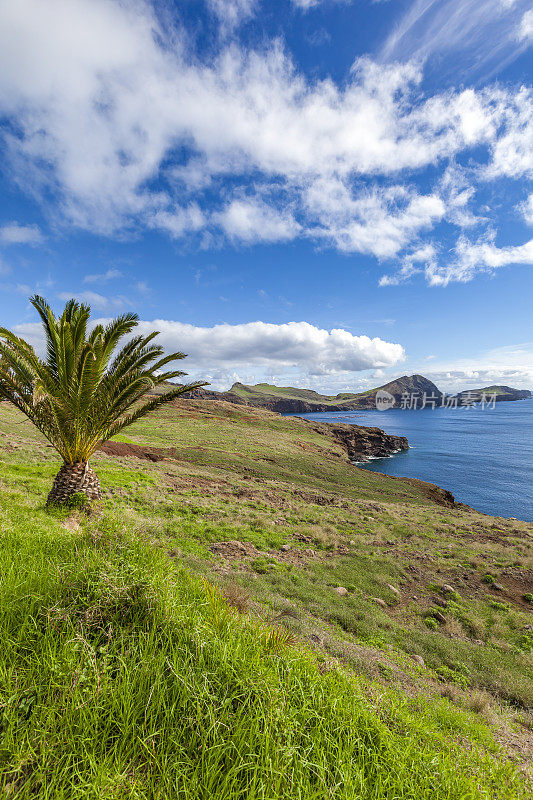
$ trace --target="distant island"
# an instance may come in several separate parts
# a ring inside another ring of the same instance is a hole
[[[511,401],[531,398],[532,394],[530,390],[521,390],[502,385],[494,385],[487,387],[465,391],[458,393],[457,397],[462,400],[470,393],[470,396],[474,395],[481,396],[482,394],[489,395],[495,395],[495,401]]]
[[[515,389],[507,386],[497,385],[462,391],[455,395],[446,395],[429,378],[416,374],[409,376],[402,376],[381,386],[359,393],[341,393],[334,396],[322,395],[312,390],[293,387],[278,387],[264,382],[252,386],[237,382],[233,384],[229,391],[221,392],[205,389],[199,389],[191,393],[191,397],[222,400],[234,403],[243,403],[281,413],[305,413],[330,411],[368,410],[376,408],[376,392],[389,393],[394,399],[394,407],[398,408],[405,407],[409,401],[411,408],[420,408],[424,405],[440,406],[444,404],[462,406],[478,402],[485,398],[485,402],[496,402],[529,399],[532,395],[530,391]]]

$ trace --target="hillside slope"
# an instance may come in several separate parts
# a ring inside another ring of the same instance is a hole
[[[0,781],[7,796],[72,798],[291,798],[511,798],[528,797],[525,773],[533,751],[531,706],[533,683],[531,651],[532,525],[486,516],[454,503],[448,494],[420,481],[391,478],[351,466],[345,444],[315,425],[248,406],[208,400],[189,400],[170,406],[139,423],[93,458],[106,495],[95,514],[46,512],[42,505],[58,463],[54,452],[23,418],[6,404],[0,404],[1,523],[0,682],[4,717]],[[222,595],[202,587],[203,577],[219,587]]]
[[[373,389],[359,393],[342,393],[335,396],[321,395],[313,391],[291,387],[278,387],[268,384],[260,384],[249,386],[239,383],[233,384],[229,393],[252,405],[265,408],[282,413],[301,413],[313,411],[334,411],[376,408],[376,391],[385,391],[394,396],[396,405],[400,405],[403,393],[416,394],[421,398],[424,392],[438,399],[443,396],[437,386],[422,375],[416,375],[403,376]]]

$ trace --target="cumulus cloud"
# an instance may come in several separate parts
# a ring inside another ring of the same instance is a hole
[[[278,42],[256,51],[244,51],[235,44],[220,46],[218,55],[203,63],[179,30],[166,31],[159,22],[153,6],[142,0],[20,0],[16,3],[0,0],[0,113],[16,124],[5,126],[4,146],[11,171],[21,185],[33,187],[64,222],[108,235],[142,226],[161,231],[172,237],[225,235],[234,242],[283,241],[298,236],[310,237],[344,251],[391,258],[421,246],[420,236],[445,217],[466,227],[474,218],[468,206],[472,192],[442,185],[418,190],[405,176],[433,164],[439,169],[456,156],[483,152],[480,178],[519,177],[531,171],[533,110],[529,91],[498,88],[452,90],[427,97],[420,91],[421,67],[414,63],[379,63],[359,58],[344,83],[306,78]],[[231,21],[244,18],[256,4],[248,0],[209,0],[214,13]],[[407,34],[397,33],[405,45]],[[392,44],[384,54],[392,57]]]
[[[20,244],[26,244],[35,246],[43,242],[43,238],[42,233],[37,225],[22,225],[16,222],[11,222],[0,227],[0,242],[5,245]]]
[[[337,248],[344,252],[356,252],[369,253],[381,258],[389,258],[395,255],[409,243],[420,231],[430,228],[445,215],[445,206],[437,195],[420,195],[415,191],[397,185],[384,189],[360,190],[354,197],[342,180],[323,179],[314,182],[306,191],[305,202],[310,218],[316,221],[316,226],[309,229],[314,236],[333,241]]]
[[[180,238],[188,233],[192,233],[202,230],[207,224],[207,216],[200,208],[197,203],[192,203],[186,207],[173,206],[166,209],[160,209],[147,216],[147,223],[148,227],[163,231],[173,238]]]
[[[494,138],[490,146],[491,158],[484,172],[487,178],[492,179],[504,176],[510,178],[533,177],[533,93],[530,87],[522,87],[501,112],[502,127],[500,136]]]
[[[214,376],[216,383],[228,386],[228,378],[259,380],[261,376],[277,376],[291,372],[306,377],[336,375],[354,373],[373,368],[391,367],[405,359],[405,352],[400,344],[362,335],[356,336],[343,329],[324,330],[305,322],[292,322],[284,324],[265,323],[260,321],[234,325],[221,324],[210,327],[200,327],[175,321],[157,319],[140,323],[136,331],[147,334],[154,330],[160,331],[159,341],[167,352],[182,351],[188,355],[184,367],[191,376]],[[15,326],[16,332],[28,339],[37,350],[43,350],[42,327],[37,322]],[[105,298],[87,292],[77,296],[98,307]],[[64,293],[64,300],[71,296]]]
[[[156,329],[161,332],[160,340],[168,351],[179,349],[188,354],[187,366],[190,372],[231,369],[241,373],[253,369],[274,372],[285,371],[296,368],[306,375],[322,375],[341,372],[355,372],[371,368],[389,366],[402,361],[405,355],[402,345],[366,336],[356,336],[343,329],[324,330],[305,322],[292,322],[284,324],[253,322],[238,325],[222,324],[211,327],[200,327],[173,321],[156,320],[141,323],[141,330],[148,331]]]
[[[237,239],[246,243],[286,241],[294,238],[299,233],[300,227],[290,212],[276,209],[259,200],[241,200],[235,199],[221,212],[214,216],[220,226],[230,238]]]

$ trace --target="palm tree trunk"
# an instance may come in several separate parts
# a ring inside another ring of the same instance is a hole
[[[89,466],[88,462],[79,462],[74,464],[64,463],[56,476],[51,490],[47,499],[47,504],[65,504],[72,495],[78,493],[84,493],[89,500],[101,499],[101,492],[99,480],[93,469]]]

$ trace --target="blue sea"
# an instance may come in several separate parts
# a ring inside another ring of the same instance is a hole
[[[527,400],[495,403],[494,408],[444,408],[417,410],[392,409],[380,412],[376,410],[364,411],[311,413],[297,416],[328,422],[342,422],[382,428],[387,433],[406,436],[411,449],[396,454],[389,458],[375,459],[361,467],[394,476],[414,477],[433,483],[451,491],[457,500],[487,514],[533,521],[533,399]]]

